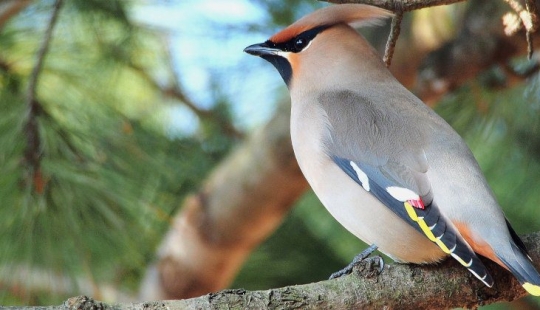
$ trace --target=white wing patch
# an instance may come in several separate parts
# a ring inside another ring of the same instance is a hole
[[[362,186],[366,191],[370,191],[370,187],[369,180],[368,176],[359,168],[357,164],[352,161],[350,161],[350,164],[355,171],[360,181]]]
[[[417,200],[420,198],[419,195],[409,189],[395,186],[391,186],[386,188],[386,191],[394,198],[399,201],[403,202],[411,200]]]

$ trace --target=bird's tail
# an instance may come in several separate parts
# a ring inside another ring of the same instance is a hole
[[[518,280],[529,294],[536,296],[540,296],[540,275],[533,265],[531,259],[526,252],[525,249],[520,247],[513,242],[511,242],[512,253],[505,253],[505,255],[497,253],[497,256],[506,266]]]

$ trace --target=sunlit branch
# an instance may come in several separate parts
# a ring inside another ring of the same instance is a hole
[[[532,57],[533,53],[533,38],[532,33],[537,31],[539,26],[538,11],[534,0],[526,0],[526,8],[529,15],[531,19],[531,24],[532,22],[531,28],[528,28],[526,32],[526,37],[528,49],[528,57],[529,61]]]
[[[534,0],[526,0],[525,9],[518,1],[514,0],[504,0],[515,12],[515,14],[511,13],[505,15],[504,19],[506,28],[505,27],[505,32],[510,35],[515,33],[524,27],[526,31],[526,36],[528,51],[528,58],[531,59],[533,52],[533,39],[532,34],[537,31],[539,24],[538,13],[536,5]],[[522,22],[515,22],[519,20]]]

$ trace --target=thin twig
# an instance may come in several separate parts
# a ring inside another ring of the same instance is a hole
[[[133,63],[129,63],[128,65],[137,72],[149,83],[158,90],[165,96],[176,99],[181,102],[187,107],[196,115],[201,119],[212,120],[218,122],[218,125],[230,136],[240,139],[244,138],[244,134],[236,129],[233,125],[220,119],[210,110],[202,109],[198,107],[196,103],[191,100],[183,91],[175,77],[174,85],[170,86],[162,86],[142,67]]]
[[[533,51],[533,40],[532,33],[529,31],[527,31],[526,34],[527,50],[527,54],[528,60],[530,60],[532,59]]]
[[[401,10],[395,11],[395,16],[393,17],[391,25],[391,30],[387,42],[385,50],[385,54],[383,59],[387,67],[390,67],[394,52],[396,43],[400,33],[401,29],[401,24],[404,12]]]
[[[34,100],[36,92],[36,88],[39,75],[43,66],[45,56],[48,51],[53,32],[61,6],[62,6],[63,0],[56,0],[53,9],[52,15],[45,33],[45,36],[38,52],[36,64],[33,69],[29,80],[28,95],[28,100],[30,104]]]
[[[38,79],[43,66],[44,60],[49,48],[52,35],[59,13],[63,0],[56,0],[50,20],[45,33],[44,38],[36,57],[36,63],[29,78],[27,94],[27,119],[24,128],[27,141],[26,142],[25,159],[31,170],[31,179],[34,185],[36,192],[41,193],[43,189],[43,183],[40,166],[41,152],[41,144],[37,119],[41,113],[42,109],[41,105],[36,99]]]
[[[533,51],[533,38],[532,33],[536,32],[538,28],[538,24],[539,22],[538,17],[538,13],[535,1],[533,0],[526,0],[526,8],[531,20],[531,28],[527,30],[526,34],[526,38],[528,46],[528,59],[530,60],[532,59]]]
[[[521,24],[511,23],[507,22],[506,27],[507,27],[506,32],[512,34],[520,30],[524,26],[526,30],[526,37],[528,48],[528,58],[531,59],[533,51],[533,44],[532,33],[536,32],[539,26],[538,14],[536,6],[535,1],[531,0],[526,0],[526,9],[516,0],[504,0],[515,12],[521,21]],[[507,21],[511,20],[511,18],[507,16]]]
[[[210,119],[214,118],[218,123],[218,125],[222,127],[228,135],[236,138],[241,139],[245,137],[244,133],[238,130],[234,125],[229,122],[224,122],[217,117],[212,111],[206,110],[202,110],[198,108],[196,104],[186,96],[182,90],[184,88],[178,78],[177,74],[172,70],[171,75],[173,86],[168,89],[173,91],[169,94],[183,102],[187,106],[193,111],[200,117]],[[170,48],[167,48],[167,60],[170,68],[174,68],[173,59],[172,54]]]

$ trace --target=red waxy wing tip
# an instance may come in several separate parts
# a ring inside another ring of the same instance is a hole
[[[416,199],[418,200],[408,200],[407,202],[414,207],[418,209],[424,210],[425,208],[425,206],[422,200],[420,199]]]

